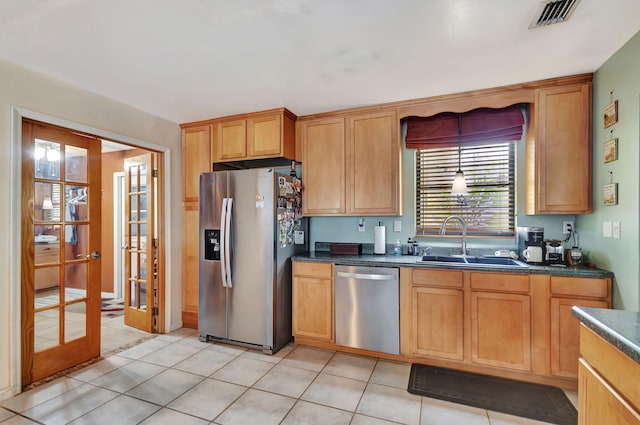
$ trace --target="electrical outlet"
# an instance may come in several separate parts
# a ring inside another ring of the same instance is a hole
[[[396,232],[401,232],[402,228],[402,221],[400,220],[395,220],[393,223],[393,231]]]
[[[563,234],[570,234],[574,229],[575,231],[575,226],[573,221],[563,221]]]
[[[362,218],[359,219],[358,227],[358,231],[361,232],[365,232],[365,220]]]

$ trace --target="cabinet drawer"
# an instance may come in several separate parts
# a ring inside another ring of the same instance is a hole
[[[476,290],[490,290],[508,292],[517,292],[528,293],[530,288],[528,275],[522,275],[502,273],[482,273],[472,272],[470,276],[470,281],[471,289]]]
[[[307,262],[293,262],[293,274],[297,276],[301,275],[314,277],[321,278],[333,278],[333,263]]]
[[[578,296],[601,298],[607,298],[609,294],[609,280],[602,278],[587,278],[565,277],[551,276],[551,293],[555,295]]]
[[[431,270],[413,268],[411,275],[411,282],[414,284],[422,284],[432,286],[462,288],[463,286],[463,271],[453,271]]]
[[[56,263],[60,262],[59,253],[59,246],[56,244],[45,244],[41,245],[35,245],[34,254],[35,259],[34,263],[37,265],[41,264]]]

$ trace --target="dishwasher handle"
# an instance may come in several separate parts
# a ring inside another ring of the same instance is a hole
[[[364,280],[393,280],[397,278],[393,275],[377,274],[353,273],[342,272],[337,272],[338,277],[350,278]]]

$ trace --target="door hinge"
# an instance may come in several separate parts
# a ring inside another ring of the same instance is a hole
[[[157,316],[159,315],[159,311],[158,307],[153,307],[152,310],[152,314],[153,316]]]
[[[154,169],[152,172],[152,177],[156,178],[158,177],[157,174],[157,169]]]
[[[153,247],[156,248],[158,247],[158,240],[159,239],[155,238],[153,240]]]

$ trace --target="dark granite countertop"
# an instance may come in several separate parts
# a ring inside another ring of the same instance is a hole
[[[600,269],[581,266],[573,267],[562,267],[529,265],[525,267],[510,266],[492,267],[482,266],[471,264],[448,264],[418,263],[418,256],[373,255],[369,254],[357,255],[333,255],[324,251],[312,251],[293,256],[292,260],[301,261],[330,262],[342,265],[354,265],[386,267],[417,267],[437,269],[455,269],[513,273],[526,274],[547,274],[557,276],[582,277],[590,277],[594,278],[613,277],[613,272]]]
[[[572,309],[572,315],[578,319],[590,329],[617,348],[636,362],[640,364],[640,313],[631,311],[593,308],[574,306]]]

